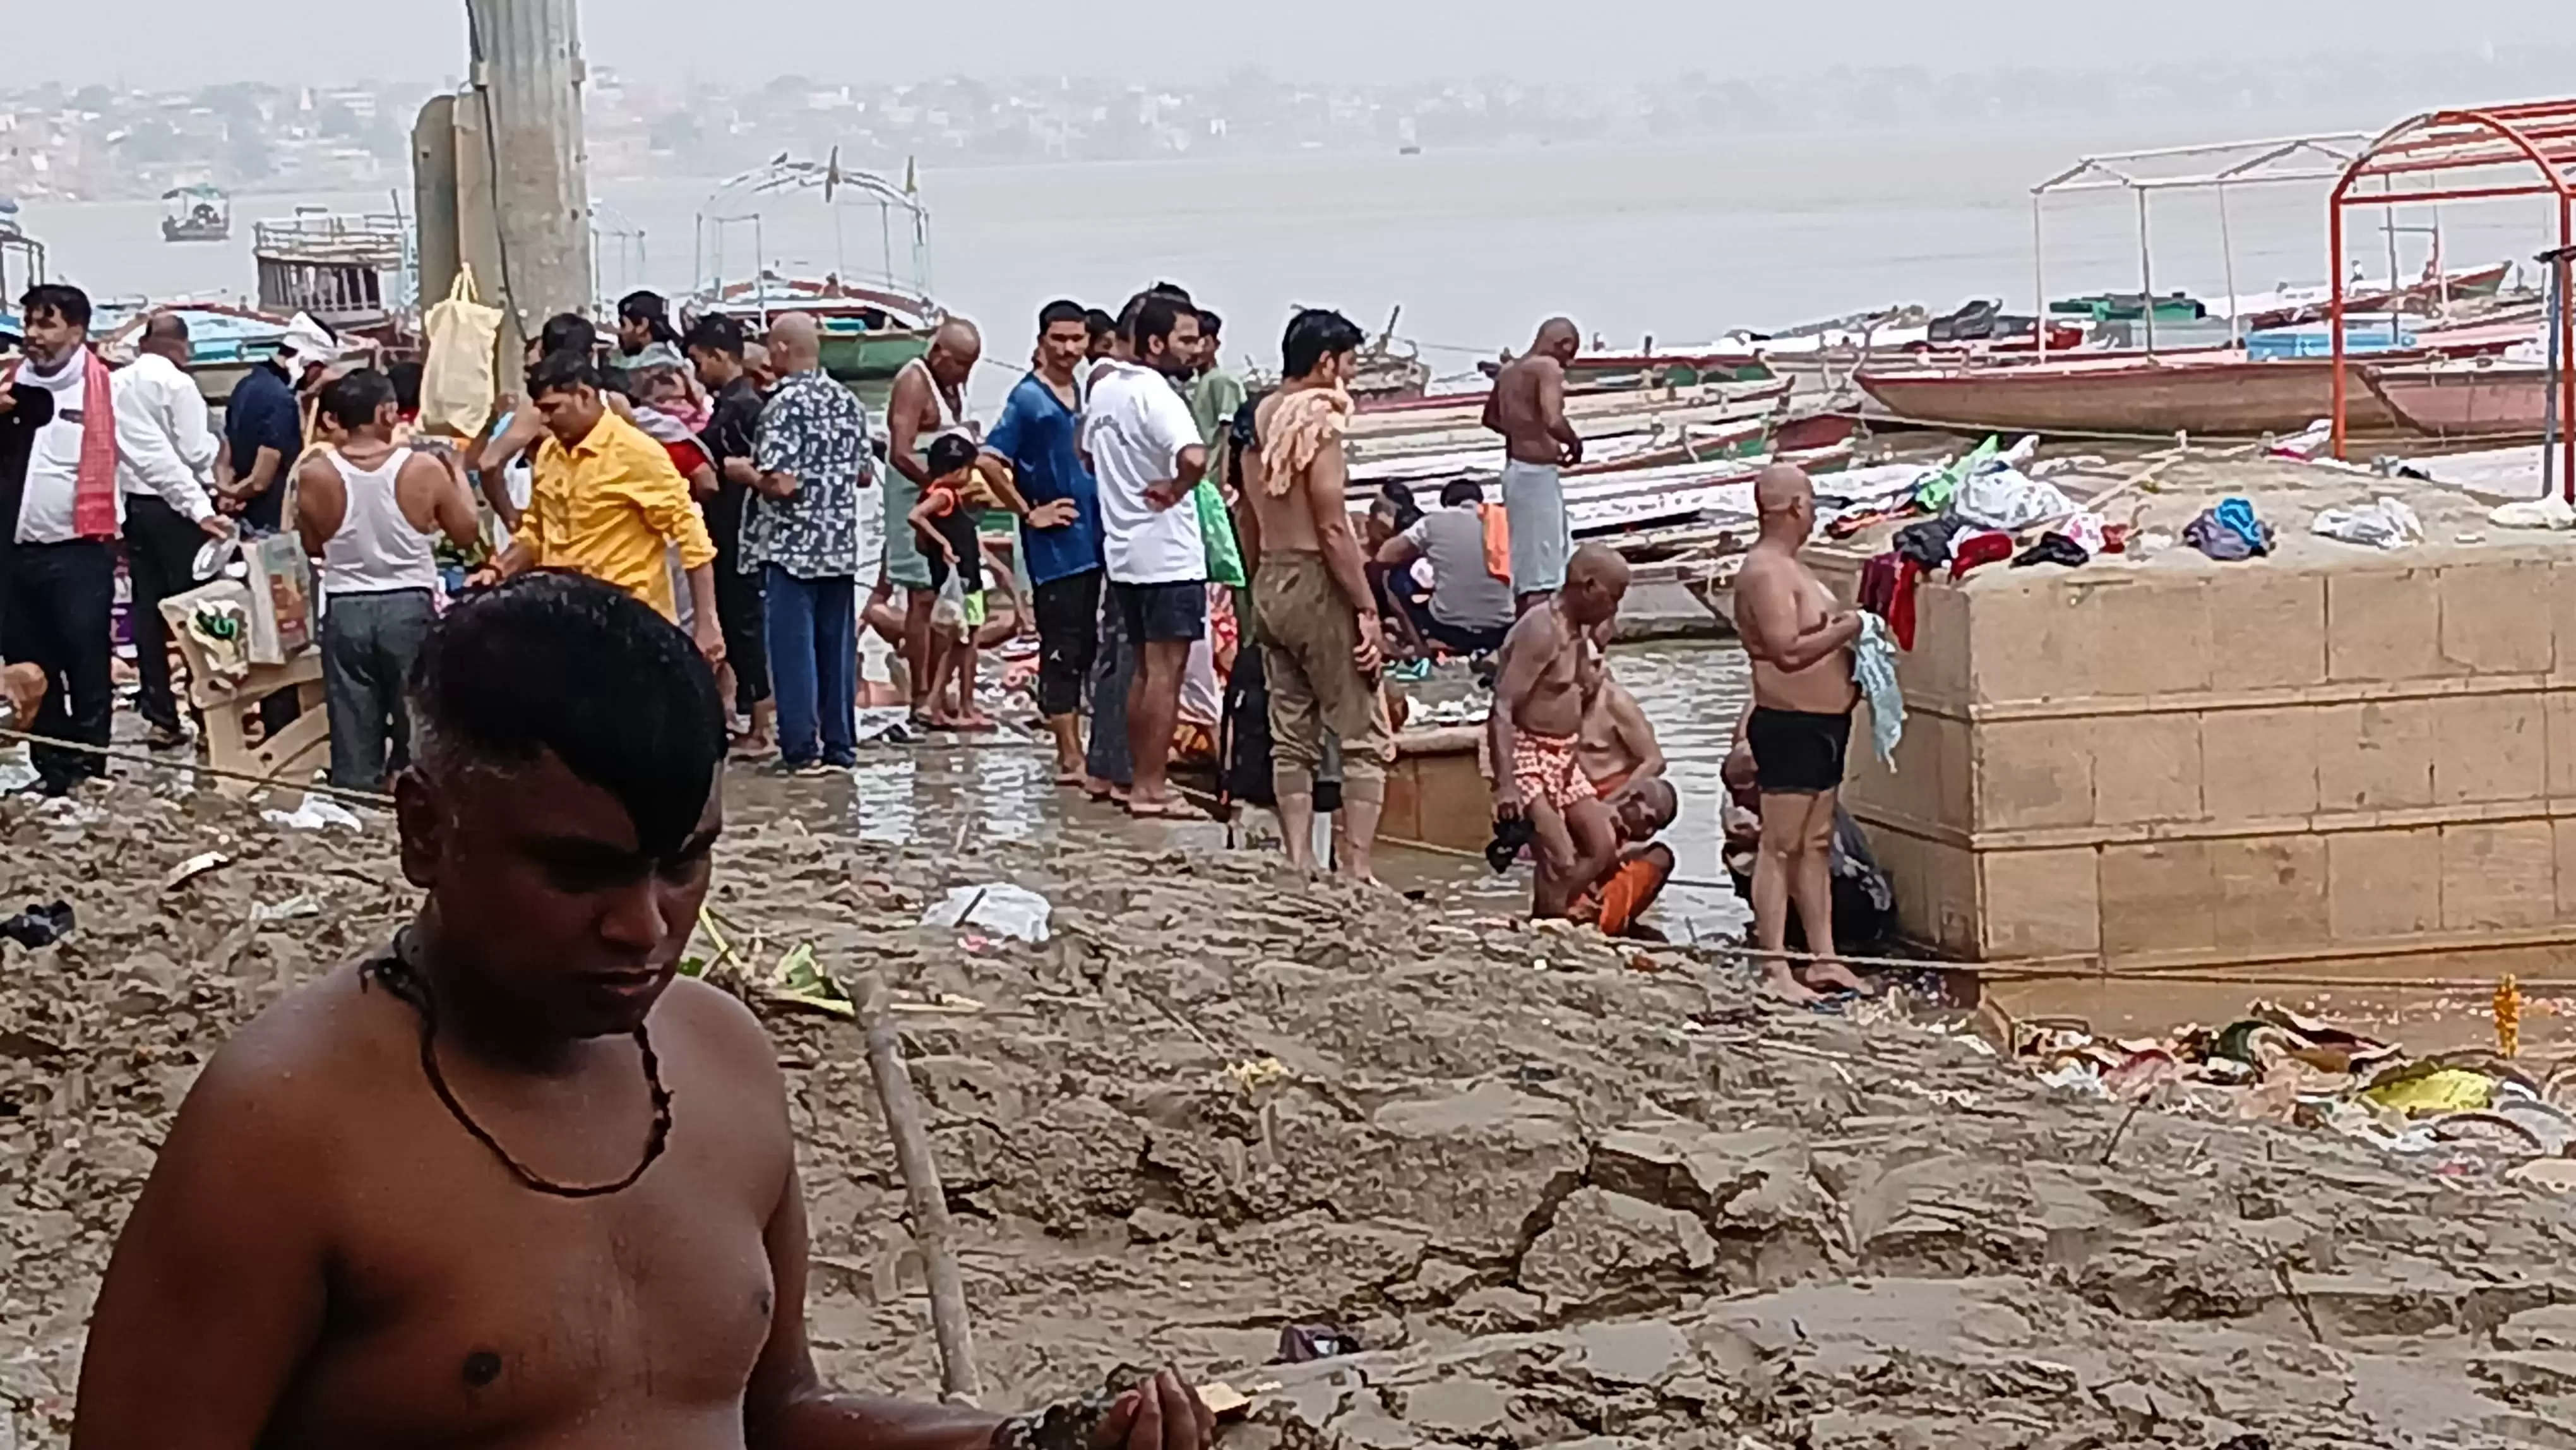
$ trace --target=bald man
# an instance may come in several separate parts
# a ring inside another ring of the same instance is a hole
[[[1756,934],[1770,989],[1795,1003],[1818,1000],[1818,987],[1860,990],[1864,985],[1834,958],[1831,849],[1838,794],[1845,770],[1852,711],[1858,700],[1850,648],[1862,628],[1859,612],[1844,608],[1800,556],[1815,527],[1814,492],[1807,475],[1791,464],[1774,464],[1755,480],[1759,532],[1735,583],[1735,620],[1752,664],[1753,708],[1745,726],[1760,789],[1761,844],[1753,885]],[[1800,978],[1783,955],[1788,913],[1793,901],[1811,953],[1821,959]]]
[[[793,774],[823,774],[855,764],[856,632],[861,494],[875,482],[865,411],[853,394],[829,377],[821,368],[819,327],[811,316],[791,312],[775,319],[766,346],[781,379],[760,416],[740,541],[741,568],[762,570],[766,645],[779,745],[778,770]]]
[[[1501,485],[1510,524],[1512,583],[1519,610],[1525,612],[1557,591],[1564,582],[1572,543],[1560,481],[1560,468],[1582,462],[1583,442],[1564,415],[1565,370],[1581,347],[1574,322],[1557,316],[1542,325],[1528,354],[1508,362],[1498,371],[1484,411],[1483,426],[1503,436],[1508,454]]]
[[[907,518],[932,476],[926,460],[932,440],[952,432],[981,447],[980,431],[968,415],[965,388],[981,351],[980,332],[963,318],[949,318],[937,328],[925,356],[906,362],[894,379],[887,409],[888,457],[893,469],[883,496],[885,527],[884,571],[876,592],[888,598],[897,587],[907,591],[900,651],[910,675],[916,717],[928,708],[923,694],[930,676],[930,617],[936,598],[929,567]]]
[[[157,312],[145,319],[135,360],[113,374],[119,486],[124,496],[123,534],[133,605],[131,616],[140,688],[137,705],[149,728],[147,743],[153,749],[175,748],[188,740],[173,685],[161,600],[195,588],[194,558],[209,538],[228,536],[233,526],[218,511],[208,487],[214,478],[217,442],[208,425],[208,407],[194,380],[183,371],[192,356],[186,320],[174,313]]]
[[[1547,603],[1520,616],[1496,658],[1499,668],[1488,725],[1498,823],[1526,819],[1540,862],[1534,881],[1533,915],[1542,918],[1566,916],[1577,891],[1607,875],[1615,863],[1619,845],[1617,822],[1582,768],[1579,737],[1587,709],[1604,682],[1602,647],[1630,580],[1628,564],[1618,553],[1596,542],[1573,552],[1562,585]]]

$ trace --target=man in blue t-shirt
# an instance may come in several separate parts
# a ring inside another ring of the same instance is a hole
[[[283,526],[282,509],[287,483],[304,447],[301,391],[314,386],[338,353],[337,342],[320,324],[299,313],[273,358],[254,365],[236,385],[226,403],[223,454],[216,487],[223,507],[239,514],[244,526],[254,534],[279,531]]]
[[[1080,784],[1085,778],[1081,717],[1083,685],[1095,658],[1102,569],[1102,530],[1095,483],[1078,451],[1079,402],[1074,372],[1086,356],[1090,337],[1084,308],[1070,301],[1055,301],[1040,310],[1035,367],[1013,390],[983,446],[1010,466],[1029,509],[1022,534],[1041,652],[1036,695],[1056,744],[1058,784]]]

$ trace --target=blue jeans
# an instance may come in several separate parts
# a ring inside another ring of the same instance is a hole
[[[772,563],[766,566],[765,633],[782,760],[789,765],[807,764],[819,758],[829,765],[855,764],[856,604],[853,579],[846,577],[801,578]]]

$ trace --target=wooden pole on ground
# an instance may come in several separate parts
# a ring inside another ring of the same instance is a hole
[[[882,983],[870,975],[859,982],[856,1003],[865,1036],[866,1052],[882,1111],[903,1178],[930,1297],[934,1330],[942,1367],[943,1400],[953,1403],[978,1404],[981,1394],[965,1297],[953,1245],[954,1230],[921,1110],[904,1062],[900,1040]]]

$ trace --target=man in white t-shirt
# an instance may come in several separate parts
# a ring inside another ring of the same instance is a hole
[[[1097,374],[1086,399],[1081,438],[1097,482],[1111,600],[1130,646],[1139,651],[1127,702],[1127,731],[1134,771],[1127,808],[1138,817],[1182,814],[1165,776],[1190,646],[1206,632],[1206,548],[1192,494],[1208,462],[1197,423],[1174,383],[1190,373],[1197,350],[1197,316],[1187,302],[1150,291],[1129,304],[1126,334],[1132,361],[1109,364]]]

